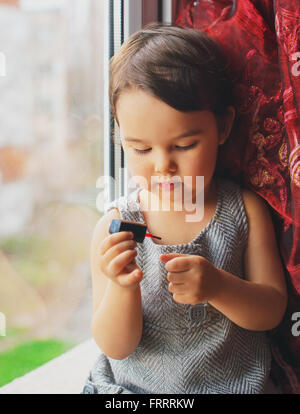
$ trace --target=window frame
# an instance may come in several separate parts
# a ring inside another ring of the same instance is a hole
[[[111,113],[109,101],[109,60],[115,54],[122,44],[131,34],[140,29],[145,25],[154,21],[160,21],[171,24],[174,20],[176,5],[176,0],[141,0],[106,0],[104,5],[105,9],[104,48],[104,115],[103,121],[104,129],[104,176],[109,178],[107,181],[106,193],[107,201],[110,202],[121,196],[126,195],[128,190],[127,184],[129,177],[125,163],[123,150],[119,145],[115,145],[112,140],[113,130],[115,127],[115,122]]]

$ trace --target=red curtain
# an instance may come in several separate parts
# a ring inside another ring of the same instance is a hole
[[[283,263],[285,267],[289,298],[286,314],[281,324],[274,330],[269,332],[273,353],[272,376],[284,394],[300,394],[300,324],[296,322],[300,320],[300,123],[299,119],[300,87],[300,0],[176,0],[175,24],[205,31],[210,36],[218,40],[226,54],[230,67],[237,105],[237,120],[230,139],[221,149],[218,162],[219,172],[240,183],[258,194],[268,202],[274,223]]]

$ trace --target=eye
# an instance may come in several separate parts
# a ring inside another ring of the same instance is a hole
[[[176,146],[176,149],[181,150],[187,150],[192,148],[196,146],[197,144],[197,142],[196,142],[192,144],[187,146]]]
[[[175,149],[184,151],[187,150],[188,150],[196,146],[197,144],[197,142],[196,142],[192,144],[187,146],[175,146]],[[133,148],[136,153],[143,154],[147,153],[151,151],[151,148],[140,150],[142,149]]]
[[[152,149],[150,148],[142,150],[134,148],[134,151],[140,154],[143,154],[148,152]]]

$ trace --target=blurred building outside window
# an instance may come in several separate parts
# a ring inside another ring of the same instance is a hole
[[[0,313],[5,317],[6,329],[5,335],[0,337],[0,386],[13,379],[1,371],[1,359],[16,347],[29,343],[36,345],[40,341],[48,341],[51,349],[59,353],[91,336],[90,324],[92,304],[89,252],[92,231],[101,214],[96,208],[97,189],[96,181],[103,173],[103,2],[98,0],[0,0],[0,56],[5,65],[5,74],[0,77],[1,106],[0,113]],[[20,374],[20,367],[16,367],[16,375]]]

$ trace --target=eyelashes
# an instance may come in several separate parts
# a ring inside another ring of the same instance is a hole
[[[147,149],[143,150],[135,149],[134,147],[134,151],[140,154],[143,154],[148,152],[152,149]]]
[[[196,146],[197,144],[197,142],[196,142],[192,144],[187,146],[175,146],[175,149],[181,151],[186,151]],[[134,151],[140,154],[144,154],[150,152],[151,150],[151,148],[143,150],[141,150],[134,148]]]

